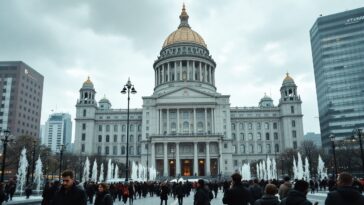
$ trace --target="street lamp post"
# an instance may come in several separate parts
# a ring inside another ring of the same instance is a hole
[[[147,163],[146,161],[147,169],[147,181],[149,181],[149,158],[148,160],[149,152],[149,141],[147,142],[148,144],[146,144],[147,156]]]
[[[362,134],[362,129],[360,128],[358,128],[353,130],[353,134],[352,138],[355,139],[355,135],[357,135],[359,140],[360,150],[361,154],[362,166],[362,171],[364,175],[364,157],[363,148],[361,136]]]
[[[31,183],[35,182],[34,181],[35,164],[35,159],[36,145],[37,141],[35,140],[33,140],[33,154],[32,159],[33,157],[32,164],[32,170]]]
[[[3,141],[3,157],[2,161],[1,178],[1,182],[5,181],[4,180],[5,166],[6,157],[7,145],[8,143],[14,141],[11,139],[9,139],[10,134],[10,130],[8,129],[1,131],[3,132],[3,136],[6,138],[0,140]]]
[[[128,102],[127,105],[127,134],[126,154],[126,175],[125,182],[128,182],[129,168],[129,162],[128,164],[129,158],[128,160],[129,156],[129,113],[130,97],[130,93],[135,94],[136,92],[134,85],[131,84],[130,79],[128,79],[126,86],[125,84],[121,92],[122,94],[126,94],[126,92],[128,96],[127,97]]]
[[[335,136],[331,134],[330,137],[330,139],[332,143],[333,154],[334,160],[334,170],[335,174],[334,179],[336,179],[338,173],[337,168],[336,156],[335,147]]]
[[[66,145],[62,144],[60,146],[59,144],[60,150],[60,156],[59,171],[59,180],[61,180],[62,167],[63,153],[65,146]]]

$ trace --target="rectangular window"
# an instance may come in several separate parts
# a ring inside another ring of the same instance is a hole
[[[274,133],[274,140],[278,140],[278,133]]]
[[[85,141],[86,135],[85,133],[82,133],[82,141]]]
[[[293,148],[296,149],[297,149],[297,142],[295,140],[293,143]]]
[[[117,147],[115,146],[113,146],[113,155],[117,155]]]
[[[83,112],[83,117],[86,117],[86,109],[84,109]]]
[[[101,133],[102,129],[102,125],[99,125],[99,130]]]
[[[224,146],[225,150],[227,148],[227,144],[225,142]]]
[[[82,125],[82,130],[86,130],[86,124],[84,122]]]
[[[270,140],[270,134],[268,133],[266,133],[266,140]]]
[[[294,106],[291,106],[291,113],[294,114],[295,113]]]
[[[114,142],[117,142],[117,135],[114,135]]]
[[[117,132],[118,130],[118,125],[114,125],[114,132]]]
[[[81,152],[85,152],[85,145],[83,143],[81,146]]]
[[[292,120],[292,127],[295,127],[296,125],[296,124],[295,120]]]
[[[296,132],[294,129],[292,132],[292,137],[295,138],[297,137]]]
[[[234,160],[234,166],[238,166],[238,161],[236,160]]]
[[[102,142],[102,136],[100,135],[98,135],[98,142]]]

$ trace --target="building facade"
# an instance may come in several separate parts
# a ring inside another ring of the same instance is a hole
[[[309,132],[304,135],[304,140],[307,141],[312,141],[319,149],[322,148],[321,135],[313,132]]]
[[[312,52],[316,86],[320,125],[323,148],[330,148],[330,141],[329,137],[332,133],[339,140],[344,139],[351,136],[354,128],[364,128],[364,37],[364,8],[357,9],[331,15],[319,17],[314,24],[310,31]]]
[[[42,100],[43,86],[44,77],[29,66],[20,61],[2,61],[0,64],[0,87],[1,85],[0,93],[1,97],[0,120],[0,128],[4,130],[8,128],[13,136],[28,135],[35,137],[40,138],[40,124]]]
[[[158,57],[153,65],[155,80],[154,91],[152,95],[143,97],[143,109],[130,109],[130,116],[129,159],[150,167],[156,168],[160,176],[213,176],[230,174],[241,167],[242,163],[266,158],[268,154],[274,156],[287,148],[297,148],[303,138],[302,112],[301,107],[302,102],[297,92],[297,87],[293,79],[287,74],[281,88],[281,98],[277,106],[273,105],[273,101],[269,96],[264,96],[257,107],[230,107],[229,96],[218,93],[215,84],[215,74],[216,64],[210,54],[202,37],[189,27],[187,11],[183,7],[178,29],[170,34],[165,41]],[[76,123],[75,152],[79,153],[104,155],[125,162],[126,148],[126,139],[127,109],[112,109],[110,101],[105,98],[97,103],[95,99],[96,92],[93,83],[88,79],[82,86],[76,108]]]
[[[72,126],[71,115],[66,113],[54,113],[49,116],[49,117],[45,124],[44,131],[44,140],[43,144],[49,147],[52,151],[53,152],[57,152],[61,149],[60,148],[61,145],[65,145],[65,149],[68,151],[71,151],[72,145],[71,146],[72,130]]]

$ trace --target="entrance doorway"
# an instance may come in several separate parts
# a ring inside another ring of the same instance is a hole
[[[218,160],[216,159],[211,159],[210,168],[212,177],[213,176],[217,176],[218,174]]]
[[[169,160],[169,164],[168,162],[169,166],[169,176],[175,176],[176,174],[176,165],[175,160]]]
[[[205,176],[205,159],[199,159],[198,164],[198,175],[201,176]]]
[[[182,159],[182,170],[181,175],[184,176],[192,176],[193,174],[192,160],[188,159],[184,159],[183,161]]]

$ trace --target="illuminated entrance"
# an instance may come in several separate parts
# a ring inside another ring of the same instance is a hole
[[[191,176],[193,175],[193,171],[192,160],[188,159],[184,159],[183,161],[182,159],[182,168],[181,166],[182,170],[181,175],[184,176]]]
[[[198,164],[198,176],[205,176],[205,159],[199,159]]]
[[[176,176],[176,165],[175,160],[169,160],[169,176]]]

